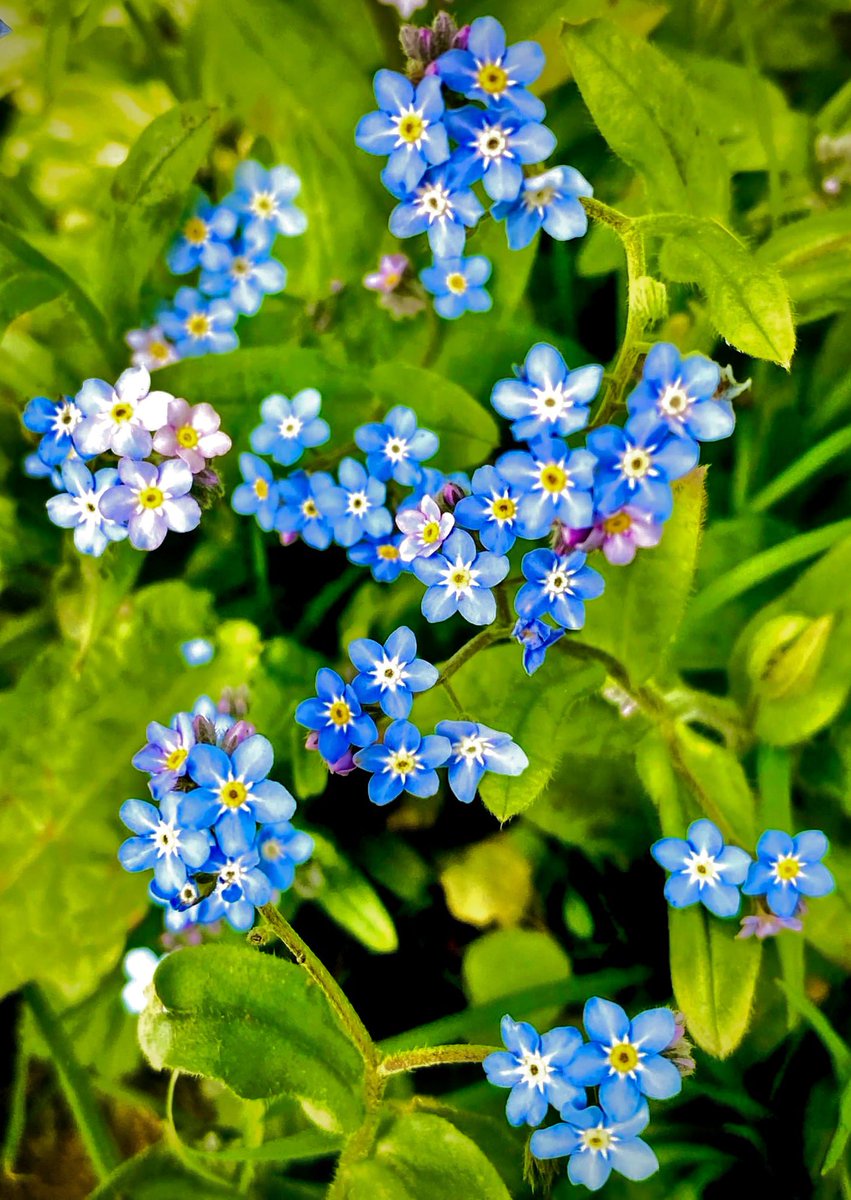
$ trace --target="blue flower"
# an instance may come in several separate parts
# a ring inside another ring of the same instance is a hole
[[[122,822],[136,835],[124,841],[117,854],[122,866],[131,873],[153,868],[156,885],[165,895],[175,895],[187,880],[187,868],[198,870],[209,857],[211,842],[210,834],[192,819],[192,813],[184,810],[183,802],[186,794],[170,792],[162,797],[159,808],[148,802],[135,799],[125,801],[119,813]]]
[[[279,293],[285,289],[287,277],[286,268],[277,260],[270,257],[269,250],[244,241],[233,247],[225,247],[226,253],[221,266],[216,269],[202,272],[199,282],[199,289],[207,295],[227,298],[232,307],[239,313],[252,316],[258,312],[266,295]]]
[[[658,421],[653,413],[648,412],[631,417],[624,428],[608,425],[591,430],[586,439],[587,446],[597,459],[595,493],[596,506],[602,515],[607,516],[626,506],[633,506],[643,510],[659,521],[668,520],[674,507],[670,482],[688,473],[699,461],[699,446],[690,437],[673,433],[667,424]]]
[[[324,497],[325,507],[332,519],[334,538],[342,547],[350,547],[367,535],[377,537],[389,534],[393,529],[393,519],[385,505],[386,484],[368,474],[366,468],[355,459],[346,457],[342,461],[338,469],[339,488],[335,497],[329,492]]]
[[[484,110],[469,105],[447,113],[445,121],[450,136],[459,144],[451,157],[459,186],[468,186],[480,179],[488,196],[497,201],[515,201],[523,184],[523,165],[542,162],[552,153],[556,144],[555,135],[546,127],[519,115],[516,109],[508,105],[498,105]]]
[[[643,1106],[642,1095],[654,1099],[667,1099],[681,1092],[682,1078],[675,1064],[661,1054],[676,1039],[674,1013],[668,1008],[649,1009],[630,1020],[620,1005],[594,996],[586,1002],[583,1019],[589,1042],[578,1050],[566,1072],[572,1082],[583,1087],[599,1086],[599,1104],[614,1121],[629,1121]]]
[[[486,16],[474,20],[469,29],[466,49],[450,49],[437,60],[437,72],[445,84],[457,92],[488,105],[500,103],[510,106],[527,119],[541,119],[545,113],[544,103],[525,89],[538,78],[545,64],[544,52],[538,43],[530,41],[515,44],[506,50],[506,36],[502,25],[494,17]]]
[[[557,629],[536,618],[521,618],[516,621],[511,635],[523,648],[523,666],[526,673],[530,676],[542,666],[545,660],[547,649],[564,635],[564,628]]]
[[[279,484],[274,481],[272,471],[266,462],[252,454],[242,453],[239,457],[239,465],[244,482],[234,490],[231,500],[232,508],[241,515],[254,515],[260,528],[267,532],[271,530],[276,523],[279,501]]]
[[[317,698],[302,701],[296,709],[295,718],[298,723],[319,733],[319,752],[325,760],[333,763],[342,758],[352,744],[361,748],[377,740],[377,730],[373,719],[362,711],[361,705],[352,686],[346,684],[338,674],[329,668],[320,668],[316,676]]]
[[[443,124],[444,108],[440,80],[434,75],[427,75],[416,88],[400,73],[382,69],[374,76],[374,93],[380,109],[361,118],[354,133],[357,146],[371,154],[390,157],[381,174],[382,182],[393,195],[400,197],[410,194],[421,180],[429,165],[437,165],[449,159],[449,147],[446,129]]]
[[[306,833],[297,830],[287,821],[262,826],[257,836],[256,847],[260,862],[260,868],[268,878],[273,887],[280,891],[285,891],[291,886],[295,877],[295,867],[305,862],[311,857],[314,849],[314,839]]]
[[[327,442],[330,436],[329,424],[318,415],[321,407],[321,395],[315,388],[307,388],[296,393],[292,400],[280,394],[269,395],[262,403],[260,409],[263,423],[252,431],[250,439],[252,448],[257,454],[270,454],[275,462],[288,467],[298,460],[306,448],[314,448]]]
[[[165,459],[158,466],[150,462],[122,458],[118,465],[119,481],[106,492],[101,501],[101,513],[109,519],[127,526],[131,545],[142,551],[153,551],[161,545],[169,530],[181,533],[192,532],[200,523],[201,511],[197,500],[189,494],[194,480],[190,468],[179,458]]]
[[[70,397],[65,396],[56,402],[44,397],[36,397],[28,402],[22,416],[23,424],[29,430],[43,435],[38,447],[38,455],[44,463],[51,467],[58,465],[65,460],[74,448],[72,434],[83,418],[83,412]]]
[[[383,646],[371,639],[362,638],[352,641],[348,649],[349,657],[359,672],[352,685],[361,704],[378,704],[385,713],[394,718],[407,718],[412,706],[414,693],[427,690],[436,683],[440,672],[433,665],[417,657],[417,644],[415,636],[408,627],[402,626],[393,632]]]
[[[34,452],[25,456],[22,463],[22,468],[25,475],[30,478],[50,478],[53,485],[57,490],[61,490],[63,486],[61,472],[57,467],[52,467],[41,458],[38,453]],[[74,451],[75,458],[78,455]]]
[[[149,784],[152,795],[157,798],[175,789],[178,780],[186,774],[188,756],[196,741],[191,713],[181,712],[176,715],[168,727],[156,722],[150,722],[146,729],[147,743],[132,757],[132,764],[136,769],[146,772],[152,777]]]
[[[443,544],[439,553],[429,557],[415,557],[411,564],[413,572],[427,587],[421,606],[422,613],[430,623],[439,622],[458,612],[470,623],[476,625],[492,624],[496,616],[496,602],[491,590],[506,577],[509,567],[508,558],[488,551],[479,552],[471,536],[462,530],[455,530]]]
[[[74,544],[81,553],[97,557],[103,554],[109,542],[120,541],[128,536],[127,527],[106,517],[100,507],[104,495],[119,482],[118,471],[112,468],[101,469],[93,476],[81,460],[75,457],[64,462],[61,469],[63,483],[66,491],[49,499],[46,504],[49,519],[60,528],[74,528]]]
[[[393,583],[403,571],[408,569],[407,564],[402,561],[399,549],[402,539],[402,534],[392,534],[381,538],[365,538],[348,549],[347,556],[352,563],[369,567],[373,578],[378,582]]]
[[[241,741],[230,755],[219,747],[206,744],[196,744],[190,752],[187,764],[188,775],[200,786],[183,796],[183,810],[197,827],[214,826],[216,838],[223,852],[232,856],[244,853],[253,846],[256,832],[256,823],[273,823],[288,820],[295,812],[295,801],[284,786],[267,778],[275,759],[271,744],[263,735],[255,734]]]
[[[435,297],[434,307],[438,314],[446,319],[456,319],[466,311],[483,312],[492,308],[492,299],[484,286],[491,274],[491,263],[485,256],[475,255],[467,258],[459,257],[435,259],[433,265],[420,272],[420,278],[426,290]]]
[[[355,430],[355,442],[360,449],[367,454],[367,467],[371,475],[382,482],[392,479],[405,486],[414,486],[419,482],[421,474],[421,463],[435,454],[439,448],[439,437],[430,430],[417,428],[417,415],[412,409],[402,406],[396,406],[387,413],[382,422],[363,424]]]
[[[493,466],[484,466],[475,471],[472,481],[472,494],[459,500],[454,509],[454,518],[460,526],[478,531],[480,541],[485,548],[498,554],[506,554],[514,544],[517,534],[517,515],[522,493],[514,487]]]
[[[394,208],[389,220],[390,233],[399,238],[406,238],[426,232],[433,254],[437,257],[455,257],[463,253],[466,236],[465,229],[476,225],[484,210],[476,195],[467,187],[460,187],[451,162],[428,170],[411,195]]]
[[[538,175],[525,177],[520,191],[515,200],[497,202],[490,211],[496,220],[505,220],[509,249],[520,250],[529,245],[541,228],[555,240],[564,241],[583,236],[587,232],[588,221],[587,214],[578,196],[593,196],[593,187],[577,170],[568,166],[555,166]]]
[[[531,441],[549,435],[565,437],[585,427],[588,420],[588,406],[597,393],[603,376],[603,366],[591,364],[570,370],[559,351],[547,343],[536,343],[527,354],[522,369],[517,370],[517,378],[499,380],[492,389],[491,404],[498,413],[512,421],[511,432],[517,441]]]
[[[785,918],[792,916],[801,897],[821,897],[833,891],[836,885],[832,874],[821,862],[830,845],[823,831],[807,830],[793,838],[787,833],[777,830],[768,830],[761,837],[756,848],[757,860],[751,864],[742,891],[746,895],[765,895],[767,905],[775,915]]]
[[[326,549],[332,541],[332,520],[339,514],[341,507],[340,490],[327,472],[307,473],[300,469],[278,483],[279,506],[275,522],[276,528],[284,535],[300,534],[305,543],[317,549]]]
[[[591,493],[595,480],[595,456],[585,449],[569,450],[564,441],[548,436],[536,441],[529,451],[508,451],[497,460],[496,466],[499,473],[522,493],[517,506],[518,533],[522,537],[534,540],[546,535],[554,521],[558,520],[573,529],[593,525],[594,504]]]
[[[659,343],[650,350],[644,362],[641,380],[626,399],[629,414],[652,413],[658,421],[666,423],[674,432],[699,441],[716,441],[730,436],[735,426],[735,414],[729,400],[712,399],[721,382],[721,370],[717,363],[700,354],[692,354],[683,359],[673,344]]]
[[[430,735],[424,736],[411,722],[401,719],[392,721],[385,731],[383,743],[375,743],[357,752],[354,757],[355,763],[362,769],[372,773],[368,788],[370,801],[380,806],[389,803],[405,791],[418,797],[430,797],[438,791],[439,779],[435,768],[444,764],[450,753],[450,742],[443,736]]]
[[[250,160],[240,164],[235,171],[233,192],[225,198],[223,204],[234,211],[240,219],[246,244],[257,249],[268,249],[278,235],[293,237],[302,234],[307,227],[307,217],[292,203],[300,190],[301,182],[297,174],[288,166],[279,165],[268,171],[255,161]]]
[[[474,799],[481,780],[486,771],[502,775],[519,776],[528,767],[528,759],[522,748],[515,744],[510,734],[494,730],[483,724],[470,721],[440,721],[436,727],[436,732],[449,738],[451,745],[451,757],[449,761],[448,778],[450,788],[455,796],[464,803],[470,803]]]
[[[540,548],[525,554],[520,567],[528,582],[520,588],[515,598],[515,609],[519,617],[527,621],[549,615],[563,628],[576,630],[581,629],[585,623],[584,601],[602,596],[605,585],[603,577],[596,571],[586,565],[586,555],[579,550],[562,557],[550,549]]]
[[[214,645],[208,640],[200,637],[181,643],[180,648],[181,653],[188,666],[204,665],[212,660],[215,654]]]
[[[740,904],[739,886],[744,882],[751,862],[750,856],[743,850],[732,846],[725,846],[720,831],[709,819],[701,819],[691,823],[687,831],[687,840],[670,837],[659,840],[651,848],[651,855],[663,868],[671,873],[665,885],[664,895],[673,908],[683,908],[699,902],[719,917],[732,917],[738,912]]]
[[[507,1014],[501,1020],[501,1034],[506,1050],[492,1053],[485,1058],[482,1065],[489,1082],[498,1087],[511,1089],[506,1105],[506,1114],[509,1124],[515,1127],[525,1124],[537,1127],[544,1119],[550,1104],[557,1108],[569,1105],[584,1107],[586,1100],[585,1091],[569,1082],[564,1073],[565,1068],[584,1041],[580,1032],[572,1027],[558,1027],[541,1036],[530,1023],[516,1022]]]
[[[658,1160],[652,1148],[638,1136],[649,1123],[649,1107],[643,1102],[627,1121],[616,1120],[605,1108],[594,1106],[584,1109],[571,1109],[568,1105],[561,1113],[562,1121],[532,1134],[530,1145],[531,1153],[538,1159],[568,1158],[568,1177],[573,1184],[583,1184],[593,1191],[599,1190],[609,1178],[613,1170],[631,1181],[640,1181],[648,1178],[659,1169]]]
[[[229,260],[230,252],[226,242],[235,234],[237,222],[236,215],[225,206],[215,207],[207,199],[200,201],[181,229],[181,233],[168,252],[167,262],[172,274],[181,275],[190,272],[199,266],[209,271],[222,271]]]
[[[211,923],[224,917],[236,931],[245,932],[251,928],[254,922],[256,908],[268,903],[272,898],[273,888],[269,879],[260,867],[260,859],[256,850],[252,849],[234,856],[226,858],[218,853],[213,856],[211,865],[219,872],[214,892],[200,903],[197,920],[201,923]]]
[[[174,296],[171,309],[165,308],[158,311],[156,319],[166,334],[174,343],[177,354],[181,358],[203,355],[209,353],[223,353],[237,348],[239,341],[234,329],[237,313],[230,303],[222,299],[209,300],[196,289],[181,287]]]

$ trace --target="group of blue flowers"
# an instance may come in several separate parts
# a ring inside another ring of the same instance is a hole
[[[197,201],[168,252],[167,263],[172,273],[179,276],[197,272],[197,285],[180,287],[171,302],[158,307],[153,326],[130,331],[125,337],[133,352],[133,363],[153,370],[184,358],[233,350],[240,344],[235,327],[238,317],[256,315],[266,295],[281,292],[286,287],[287,269],[272,254],[277,236],[296,237],[306,230],[306,215],[293,203],[300,190],[300,178],[289,166],[279,165],[267,170],[254,160],[243,161],[236,169],[233,190],[217,205],[204,196]]]
[[[388,158],[380,176],[385,187],[399,202],[390,216],[389,230],[400,239],[426,233],[435,261],[419,275],[440,316],[453,320],[467,311],[487,311],[493,302],[485,289],[492,267],[485,255],[464,256],[467,235],[486,213],[472,187],[481,181],[494,220],[505,221],[509,247],[517,251],[530,243],[541,228],[558,241],[579,237],[587,230],[587,216],[578,197],[592,195],[591,185],[573,167],[557,166],[541,172],[538,166],[555,150],[556,137],[542,122],[546,114],[544,103],[527,89],[542,73],[546,58],[540,45],[530,40],[507,47],[505,31],[497,19],[486,15],[458,31],[453,25],[447,38],[445,14],[441,31],[405,28],[402,41],[419,47],[418,58],[409,60],[409,76],[383,68],[375,74],[374,89],[378,110],[361,118],[355,133],[356,144],[368,153]],[[447,43],[448,47],[435,58],[433,51]]]
[[[274,759],[271,743],[252,726],[203,695],[191,712],[176,713],[168,726],[153,721],[147,728],[148,741],[133,758],[133,765],[149,775],[148,787],[153,801],[130,799],[121,806],[120,817],[133,835],[120,846],[119,860],[127,871],[154,871],[148,890],[153,901],[166,909],[166,928],[178,931],[188,924],[214,923],[224,917],[239,932],[252,928],[256,908],[270,902],[293,884],[296,866],[308,860],[313,852],[313,839],[289,824],[297,805],[286,787],[268,778]]]
[[[670,1099],[682,1090],[682,1076],[694,1069],[681,1020],[668,1008],[649,1009],[631,1020],[619,1005],[595,996],[585,1004],[583,1021],[588,1041],[576,1027],[560,1027],[540,1036],[532,1025],[503,1017],[501,1031],[506,1050],[489,1054],[482,1064],[489,1081],[497,1087],[510,1089],[505,1111],[511,1126],[540,1126],[552,1105],[558,1112],[561,1121],[531,1134],[530,1150],[537,1159],[568,1158],[568,1179],[595,1191],[602,1187],[614,1170],[633,1182],[646,1179],[660,1167],[653,1149],[639,1136],[649,1123],[648,1100]],[[589,1103],[589,1088],[597,1088],[596,1103]]]

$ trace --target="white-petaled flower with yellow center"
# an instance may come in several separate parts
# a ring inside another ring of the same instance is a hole
[[[410,562],[419,557],[428,557],[435,554],[450,535],[455,525],[455,518],[452,513],[442,512],[435,500],[430,496],[425,496],[416,508],[403,509],[396,514],[396,525],[405,535],[399,547],[399,554],[403,562]]]
[[[140,459],[150,454],[152,449],[151,432],[166,424],[168,403],[175,398],[167,392],[150,391],[150,374],[145,366],[125,370],[113,387],[101,379],[87,379],[76,397],[76,404],[84,417],[75,423],[72,436],[77,449],[83,456],[93,456],[110,450],[117,455]]]

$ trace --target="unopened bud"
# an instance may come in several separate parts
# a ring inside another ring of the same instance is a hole
[[[591,532],[591,528],[572,528],[559,521],[554,521],[551,531],[550,540],[551,547],[556,554],[562,556],[568,555],[585,541]]]
[[[279,538],[280,544],[284,547],[290,546],[299,540],[299,534],[296,532],[279,532]]]
[[[747,664],[748,674],[758,695],[770,700],[802,695],[811,687],[820,668],[829,642],[834,623],[833,613],[815,619],[799,614],[788,614],[767,621],[757,633],[751,646]]]
[[[328,769],[331,774],[345,776],[357,769],[354,759],[352,751],[348,750],[342,757],[328,764]]]
[[[674,1011],[675,1031],[672,1040],[662,1052],[662,1056],[667,1058],[674,1063],[683,1078],[692,1075],[696,1069],[696,1064],[692,1055],[693,1045],[686,1034],[686,1017],[680,1012]]]
[[[639,319],[644,326],[656,324],[665,319],[668,312],[668,295],[666,286],[660,281],[646,275],[638,278],[633,285],[630,295],[630,305],[634,308]]]
[[[449,510],[453,510],[457,503],[467,495],[466,490],[459,484],[451,480],[447,480],[441,488],[437,498],[438,502]]]
[[[319,734],[315,731],[311,731],[306,737],[304,745],[305,749],[309,751],[315,751],[318,749],[319,741]]]
[[[202,715],[198,715],[193,718],[193,731],[197,743],[216,745],[216,732],[214,724],[206,717]]]
[[[249,737],[253,736],[257,731],[255,726],[244,720],[238,720],[225,734],[221,741],[220,746],[227,754],[231,754],[238,745]]]

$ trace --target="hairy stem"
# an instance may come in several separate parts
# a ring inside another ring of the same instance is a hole
[[[461,1045],[442,1045],[398,1052],[385,1057],[379,1065],[379,1070],[382,1075],[389,1075],[428,1067],[452,1064],[480,1063],[490,1054],[499,1049],[497,1046]]]

